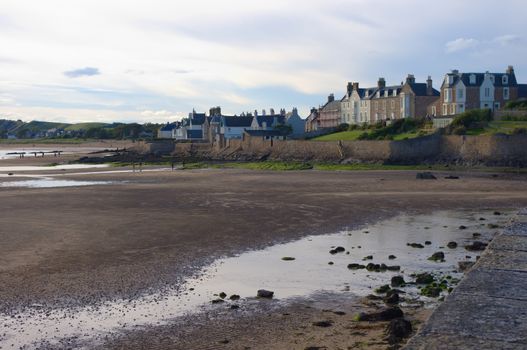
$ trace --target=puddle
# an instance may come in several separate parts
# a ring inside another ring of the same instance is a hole
[[[74,309],[46,310],[37,305],[17,315],[0,315],[0,324],[4,325],[0,338],[0,348],[34,348],[43,343],[51,347],[66,338],[74,338],[81,343],[88,344],[100,343],[110,333],[145,325],[165,323],[176,317],[197,312],[207,307],[226,307],[211,305],[216,293],[237,294],[243,299],[237,302],[242,304],[255,296],[257,290],[262,288],[274,291],[277,299],[287,303],[288,298],[300,296],[306,297],[319,292],[336,292],[364,296],[373,292],[374,288],[389,282],[393,275],[400,274],[408,281],[412,280],[410,273],[429,271],[447,274],[455,278],[461,278],[463,274],[455,272],[458,261],[465,260],[468,254],[474,262],[477,254],[466,251],[462,246],[474,240],[472,235],[475,231],[482,235],[477,240],[488,240],[499,230],[487,227],[490,222],[505,226],[511,215],[494,216],[492,211],[469,212],[465,211],[441,211],[433,214],[412,217],[401,216],[369,226],[364,229],[317,236],[311,236],[289,243],[275,245],[263,250],[246,252],[235,257],[220,259],[179,288],[159,294],[147,295],[135,300],[118,301],[97,306]],[[364,270],[351,271],[346,267],[350,263],[369,263],[361,259],[368,255],[373,255],[371,262],[401,266],[401,271],[377,273]],[[445,263],[428,261],[428,257],[438,250],[445,252]],[[336,246],[343,246],[348,253],[329,254],[329,250]],[[406,296],[418,296],[417,287],[405,287]],[[423,243],[432,241],[422,249],[412,248],[405,243]],[[422,301],[431,307],[437,303],[436,299],[421,297]],[[450,241],[456,241],[459,247],[455,249],[442,248]],[[284,256],[294,257],[295,261],[283,261]],[[387,259],[391,253],[398,258],[392,260]],[[465,231],[458,228],[462,225],[466,226]],[[480,222],[480,216],[487,219]]]
[[[17,188],[48,188],[71,187],[87,186],[102,185],[109,185],[119,183],[114,181],[89,181],[67,180],[60,180],[52,178],[38,178],[38,179],[18,181],[0,182],[0,187]]]

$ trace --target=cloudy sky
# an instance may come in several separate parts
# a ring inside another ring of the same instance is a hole
[[[359,81],[362,86],[374,85],[379,76],[385,77],[389,85],[399,83],[410,72],[423,82],[430,73],[437,88],[444,73],[456,68],[462,71],[504,71],[507,65],[513,64],[520,82],[527,82],[527,30],[524,1],[448,0],[434,1],[412,0],[383,1],[367,0],[221,0],[165,1],[159,0],[45,0],[0,0],[0,118],[75,122],[86,121],[112,121],[163,122],[178,119],[193,109],[206,112],[210,106],[220,105],[225,113],[239,113],[243,111],[297,107],[305,117],[311,106],[322,104],[331,91],[341,98],[347,81]]]

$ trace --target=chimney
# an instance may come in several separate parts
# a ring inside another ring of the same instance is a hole
[[[406,83],[409,84],[414,84],[415,82],[415,78],[413,74],[408,74],[406,79]]]
[[[510,75],[514,75],[514,69],[512,65],[509,65],[506,71],[506,73]]]
[[[359,86],[359,82],[354,82],[353,85],[353,90],[357,90],[358,92]]]
[[[451,73],[455,75],[458,75],[459,74],[459,70],[455,69],[456,70],[452,70]]]
[[[428,78],[426,82],[427,82],[427,95],[429,96],[433,95],[433,88],[431,76],[428,76]]]
[[[350,96],[352,92],[353,86],[351,82],[348,82],[347,85],[347,95]]]
[[[381,77],[378,80],[378,87],[379,89],[384,88],[385,88],[386,84],[385,79]]]
[[[317,108],[313,107],[312,106],[310,113],[311,111],[311,114],[317,113]]]
[[[274,116],[275,114],[274,108],[270,108],[270,115]]]
[[[258,112],[255,108],[254,112],[254,116],[258,116]]]
[[[333,102],[334,100],[334,95],[333,93],[329,95],[328,98],[328,103]]]

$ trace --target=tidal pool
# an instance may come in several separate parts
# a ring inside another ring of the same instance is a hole
[[[457,270],[457,262],[463,260],[476,260],[477,253],[465,251],[464,245],[474,241],[473,233],[479,233],[478,240],[487,242],[500,230],[493,225],[504,226],[509,221],[512,211],[499,210],[503,215],[494,215],[494,209],[476,211],[439,211],[430,215],[408,216],[404,215],[370,225],[358,230],[346,230],[333,234],[310,236],[289,243],[273,245],[266,249],[246,252],[237,256],[220,259],[201,271],[182,285],[161,293],[146,295],[134,300],[121,300],[82,308],[50,309],[42,305],[35,305],[18,313],[0,316],[0,323],[3,327],[0,337],[0,348],[15,348],[29,349],[41,346],[52,347],[69,338],[80,344],[101,343],[108,334],[136,327],[166,323],[177,317],[199,312],[209,307],[225,307],[224,303],[212,306],[211,301],[218,298],[220,292],[240,295],[242,299],[235,302],[243,306],[243,302],[253,302],[258,289],[268,289],[275,292],[275,298],[285,303],[293,297],[308,297],[321,292],[350,293],[359,297],[372,293],[375,288],[390,281],[392,275],[402,275],[408,281],[412,281],[411,273],[432,272],[458,278],[463,277]],[[372,272],[364,270],[349,270],[346,266],[350,263],[366,264],[370,262],[401,266],[400,272]],[[414,286],[404,287],[406,298],[418,298],[430,307],[437,305],[437,299],[420,297],[418,289]],[[434,262],[427,259],[437,250],[445,253],[445,262]],[[332,247],[343,246],[346,252],[329,254]],[[452,250],[446,247],[449,241],[457,241],[458,247]],[[409,247],[406,243],[420,243],[424,245],[423,249]],[[293,261],[283,261],[282,257],[295,257]],[[372,255],[372,260],[362,261],[367,255]],[[389,259],[388,255],[395,255],[397,259]],[[459,229],[462,224],[467,229]]]
[[[107,164],[63,164],[65,165],[41,166],[0,166],[0,172],[6,172],[29,171],[43,171],[64,170],[70,170],[89,169],[106,168],[110,166]]]

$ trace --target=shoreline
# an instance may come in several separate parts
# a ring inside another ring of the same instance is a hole
[[[293,240],[312,234],[324,234],[348,227],[362,227],[403,212],[413,215],[444,209],[510,207],[527,206],[527,186],[522,175],[505,174],[496,178],[489,174],[467,173],[457,180],[440,179],[432,181],[415,180],[415,171],[302,172],[286,172],[252,171],[241,169],[199,170],[100,174],[96,171],[81,175],[65,173],[56,177],[68,179],[123,181],[119,185],[37,189],[23,188],[0,188],[0,212],[9,214],[0,215],[2,245],[0,249],[0,309],[7,311],[37,303],[49,308],[88,305],[117,298],[132,299],[146,292],[174,286],[217,258]]]

